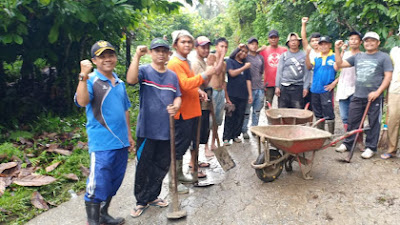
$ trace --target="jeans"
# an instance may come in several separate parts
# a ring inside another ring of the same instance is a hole
[[[222,125],[223,115],[224,115],[225,99],[225,92],[222,88],[222,90],[216,90],[214,89],[212,93],[212,100],[214,108],[214,111],[216,119],[217,126],[218,126]]]
[[[252,121],[251,126],[257,126],[258,124],[260,112],[263,106],[264,102],[264,90],[260,89],[253,89],[252,92],[253,101],[252,104],[247,104],[245,112],[244,120],[242,128],[242,133],[246,133],[248,129],[248,125],[250,117],[250,111],[251,107],[253,108],[252,113]]]
[[[346,99],[342,100],[339,100],[339,104],[340,114],[343,124],[348,124],[347,119],[348,119],[349,109],[350,102],[352,98],[353,94]]]

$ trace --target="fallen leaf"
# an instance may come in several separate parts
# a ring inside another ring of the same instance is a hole
[[[12,183],[12,181],[11,177],[0,177],[0,198],[4,193],[5,189]]]
[[[18,176],[18,178],[22,178],[30,175],[33,173],[35,168],[33,167],[30,167],[26,168],[22,168],[19,173]]]
[[[36,208],[41,209],[48,210],[49,208],[49,207],[46,202],[43,198],[39,192],[36,191],[32,193],[31,201],[32,205],[34,205]]]
[[[57,144],[46,144],[45,146],[50,149],[53,150],[57,148],[58,148],[59,145]]]
[[[18,164],[17,162],[7,162],[9,163],[4,163],[0,164],[0,174],[5,170],[16,167]]]
[[[45,151],[49,152],[56,153],[68,156],[72,154],[72,152],[68,150],[62,149],[49,149]]]
[[[84,166],[82,164],[80,168],[80,169],[82,173],[83,176],[88,177],[90,173],[90,170]]]
[[[51,165],[45,168],[46,173],[47,172],[50,172],[54,170],[56,168],[57,168],[60,163],[61,162],[58,162],[54,163]]]
[[[57,133],[50,133],[46,135],[48,138],[53,139],[57,136]]]
[[[22,137],[19,137],[19,142],[24,145],[25,144],[27,143],[26,139]]]
[[[64,174],[64,177],[69,178],[67,179],[78,181],[79,180],[78,176],[72,173],[68,173],[70,174]]]
[[[41,175],[32,174],[32,175],[27,176],[22,178],[18,178],[13,181],[13,183],[14,183],[21,186],[41,186],[49,184],[57,180],[54,177]]]

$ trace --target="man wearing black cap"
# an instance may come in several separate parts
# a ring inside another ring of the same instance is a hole
[[[328,131],[334,134],[335,124],[334,103],[333,92],[338,80],[336,76],[337,67],[335,61],[335,56],[331,48],[332,44],[329,36],[324,36],[320,38],[319,43],[320,56],[316,57],[311,63],[310,60],[310,48],[307,49],[307,53],[306,62],[309,67],[313,67],[314,69],[313,79],[310,90],[312,94],[311,97],[311,102],[314,114],[317,119],[325,118],[328,125]],[[318,124],[318,128],[323,129],[325,128],[325,122]]]
[[[355,66],[341,69],[336,92],[336,99],[339,103],[340,115],[344,126],[344,130],[347,131],[348,123],[347,121],[349,112],[349,107],[351,99],[355,91],[355,85],[356,77]],[[356,31],[354,31],[349,34],[348,38],[348,43],[345,43],[342,47],[341,58],[346,59],[361,52],[360,50],[360,46],[362,42],[362,34]]]
[[[117,63],[117,56],[114,48],[108,41],[98,41],[91,48],[92,62],[98,67],[91,74],[92,66],[90,60],[85,60],[81,61],[81,72],[79,75],[79,82],[75,96],[75,103],[80,107],[86,107],[87,123],[86,125],[87,129],[90,158],[90,172],[87,182],[85,201],[87,216],[89,225],[110,224],[123,224],[125,220],[122,218],[113,218],[108,213],[108,209],[112,198],[116,193],[120,186],[124,177],[128,158],[128,150],[132,150],[134,143],[129,126],[129,112],[130,102],[126,92],[125,84],[113,71]]]
[[[265,100],[272,104],[272,102],[275,92],[275,84],[277,68],[280,57],[283,53],[287,51],[287,48],[278,45],[279,43],[279,33],[275,30],[271,30],[268,35],[269,46],[262,46],[258,51],[264,59],[264,78],[265,96]],[[266,109],[268,106],[268,104],[265,104]]]
[[[263,83],[264,69],[264,59],[261,55],[257,53],[258,45],[258,40],[254,37],[252,37],[247,40],[249,51],[245,61],[251,63],[250,72],[251,77],[252,93],[253,101],[250,105],[248,102],[246,109],[242,130],[242,134],[244,139],[249,139],[248,130],[248,125],[250,117],[250,111],[252,107],[251,118],[252,122],[251,126],[257,126],[261,109],[262,109],[264,102],[264,87]]]
[[[151,41],[150,49],[150,53],[152,60],[151,64],[143,65],[139,67],[140,58],[147,53],[147,46],[138,46],[127,74],[127,83],[132,84],[140,83],[140,108],[137,123],[137,156],[138,162],[136,170],[134,195],[137,201],[136,205],[131,213],[131,217],[139,217],[148,206],[153,206],[164,207],[168,206],[168,202],[164,199],[158,198],[161,190],[162,182],[168,172],[170,164],[170,141],[169,116],[174,116],[179,109],[181,104],[181,94],[178,79],[174,72],[166,68],[165,63],[168,61],[170,49],[168,42],[161,38],[157,38]]]

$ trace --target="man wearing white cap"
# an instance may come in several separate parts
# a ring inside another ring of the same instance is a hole
[[[183,156],[190,145],[191,141],[195,139],[195,135],[197,128],[197,122],[201,115],[200,99],[207,100],[207,94],[199,88],[199,87],[215,73],[214,67],[207,68],[205,72],[196,75],[191,68],[189,60],[187,58],[189,54],[192,50],[194,45],[194,38],[187,30],[177,30],[172,33],[173,47],[177,51],[168,63],[167,67],[176,73],[179,81],[179,84],[182,95],[181,97],[182,101],[181,106],[175,117],[175,137],[177,169],[178,180],[185,183],[192,183],[197,181],[192,176],[183,174],[182,167],[182,162]],[[188,189],[182,185],[178,185],[178,192],[184,193],[188,193]]]
[[[362,158],[367,159],[372,157],[376,153],[378,140],[379,139],[381,115],[383,97],[382,93],[389,86],[392,76],[393,67],[392,62],[388,54],[379,51],[380,39],[379,35],[374,32],[367,32],[363,38],[363,44],[365,49],[365,53],[360,53],[350,57],[343,61],[340,54],[340,49],[344,42],[341,40],[336,41],[335,46],[335,55],[337,66],[341,68],[354,66],[356,71],[356,86],[354,95],[350,103],[349,110],[351,112],[348,118],[348,130],[353,130],[358,128],[360,124],[362,116],[368,102],[372,101],[368,113],[369,125],[371,129],[367,133],[365,146],[367,147],[361,155]],[[348,137],[338,149],[349,150],[352,145],[354,140],[354,136]]]

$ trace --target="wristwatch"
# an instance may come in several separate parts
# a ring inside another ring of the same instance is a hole
[[[83,73],[80,73],[79,76],[79,81],[86,81],[87,80],[87,76]]]

